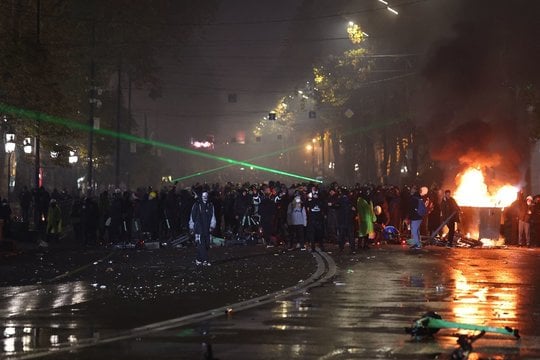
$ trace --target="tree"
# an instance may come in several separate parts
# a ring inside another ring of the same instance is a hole
[[[61,1],[36,0],[29,2],[14,0],[0,6],[0,40],[4,46],[0,56],[0,71],[3,81],[0,90],[0,102],[23,109],[27,109],[84,123],[88,122],[88,108],[89,90],[95,86],[107,90],[115,73],[120,72],[136,86],[146,88],[151,99],[160,96],[161,92],[158,70],[158,57],[165,56],[173,57],[181,52],[184,39],[195,28],[211,17],[218,1],[207,1],[203,2],[187,1],[134,2],[125,0],[103,1]],[[70,139],[70,146],[78,149],[80,154],[86,154],[86,134],[32,118],[22,117],[11,122],[16,131],[27,136],[40,136],[44,150],[58,143]],[[116,116],[106,116],[108,112],[122,116],[121,130],[129,132],[136,127],[135,122],[118,108],[104,102],[123,105],[112,94],[102,98],[101,127],[114,128],[112,120]],[[90,77],[90,62],[95,64],[95,75]]]

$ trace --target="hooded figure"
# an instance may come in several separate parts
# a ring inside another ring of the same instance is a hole
[[[370,199],[370,193],[369,189],[365,189],[361,194],[357,201],[357,207],[359,225],[358,230],[359,242],[360,240],[363,248],[368,248],[368,241],[369,237],[374,238],[374,231],[375,233],[374,225],[376,218],[373,207],[373,204]]]
[[[46,232],[49,240],[58,240],[59,234],[61,231],[61,219],[62,217],[60,208],[58,207],[56,199],[51,199],[48,211]]]
[[[211,265],[209,261],[208,252],[210,245],[210,236],[216,225],[216,219],[214,213],[214,208],[211,202],[208,201],[208,192],[203,192],[192,207],[189,223],[190,232],[195,235],[195,242],[197,249],[197,253],[195,263],[198,265],[210,266]]]

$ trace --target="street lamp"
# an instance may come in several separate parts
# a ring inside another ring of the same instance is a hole
[[[13,153],[15,149],[16,146],[15,141],[15,134],[11,133],[6,133],[5,138],[5,152],[9,154]]]
[[[69,152],[69,156],[68,158],[69,164],[74,164],[78,162],[78,157],[75,150],[70,150]]]
[[[29,154],[31,154],[33,149],[32,148],[32,142],[31,138],[25,138],[23,141],[23,147],[24,153]]]
[[[7,198],[9,199],[10,188],[11,176],[11,158],[12,154],[15,150],[16,145],[15,142],[15,134],[11,133],[6,133],[5,138],[5,151],[7,155],[8,159],[7,168]]]

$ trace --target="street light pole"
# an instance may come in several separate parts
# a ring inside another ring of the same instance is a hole
[[[37,126],[37,131],[35,143],[35,170],[34,179],[36,191],[40,186],[40,117],[39,113],[38,111]],[[40,44],[40,0],[37,0],[36,31],[36,41],[38,48]]]
[[[12,153],[8,153],[8,158],[7,167],[8,165],[7,172],[7,192],[6,196],[9,202],[10,195],[10,191],[11,173],[11,159]]]
[[[89,119],[89,125],[90,127],[88,143],[88,157],[87,180],[88,192],[91,193],[93,189],[93,153],[94,131],[94,104],[96,100],[95,97],[96,92],[95,85],[95,70],[94,53],[93,53],[95,45],[95,24],[96,23],[92,22],[92,50],[90,66],[90,85],[89,96],[90,100]]]
[[[122,69],[121,66],[121,61],[119,61],[118,68],[118,77],[117,100],[117,106],[116,129],[116,148],[115,171],[115,184],[116,188],[119,188],[120,182],[120,135],[119,137],[120,132],[121,108],[122,101],[121,82],[122,79],[121,74]]]

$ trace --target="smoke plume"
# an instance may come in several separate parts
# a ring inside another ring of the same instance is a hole
[[[463,169],[470,166],[486,168],[492,172],[491,180],[497,182],[521,183],[524,179],[530,153],[529,136],[531,119],[527,109],[529,105],[526,90],[529,85],[539,80],[540,48],[536,39],[540,38],[540,23],[537,19],[540,9],[540,1],[515,1],[479,0],[464,2],[459,20],[455,22],[454,35],[434,45],[422,73],[426,82],[426,90],[418,100],[421,109],[420,117],[430,132],[430,152],[433,159],[438,160],[444,169],[448,184]]]

